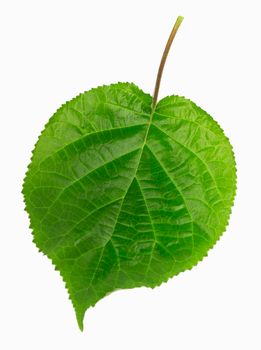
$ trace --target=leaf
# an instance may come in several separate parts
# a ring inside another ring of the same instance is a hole
[[[234,198],[236,186],[236,170],[232,147],[218,124],[205,112],[190,101],[182,97],[172,96],[163,99],[152,109],[152,97],[139,89],[133,84],[120,83],[112,85],[100,87],[81,94],[61,107],[48,122],[35,147],[23,189],[27,210],[29,214],[35,243],[40,250],[50,258],[63,277],[75,310],[79,326],[82,330],[85,311],[106,295],[114,290],[144,286],[154,287],[183,271],[190,269],[200,261],[214,245],[226,228]]]

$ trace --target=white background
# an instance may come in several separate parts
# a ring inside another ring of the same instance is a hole
[[[208,350],[225,349],[261,350],[261,282],[260,182],[261,178],[260,156],[261,136],[260,80],[261,40],[260,1],[161,0],[157,1],[127,0],[86,1],[74,0],[24,1],[0,0],[0,83],[1,113],[0,144],[1,156],[0,189],[1,219],[0,258],[1,277],[0,282],[0,348],[4,350],[15,349],[93,349],[151,349]],[[99,85],[120,81],[134,82],[146,92],[152,92],[159,61],[172,25],[179,14],[185,17],[169,56],[163,78],[160,96],[175,94],[183,95],[191,99],[208,112],[220,123],[234,146],[238,169],[238,190],[229,227],[224,235],[206,259],[191,271],[183,273],[154,290],[143,288],[116,292],[102,300],[86,313],[84,333],[79,332],[72,307],[61,279],[47,258],[40,254],[34,246],[20,191],[32,149],[43,126],[61,104],[83,91]]]

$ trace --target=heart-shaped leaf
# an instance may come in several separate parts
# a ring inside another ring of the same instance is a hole
[[[187,99],[177,96],[166,97],[152,110],[152,98],[132,84],[119,83],[114,85],[100,87],[84,93],[62,106],[48,122],[35,148],[23,190],[34,236],[34,241],[40,250],[50,258],[60,272],[67,286],[81,329],[85,310],[113,290],[143,286],[154,287],[180,272],[191,268],[206,255],[225,229],[227,224],[235,192],[236,174],[234,157],[230,143],[217,123],[205,112]]]
[[[180,96],[169,96],[157,103],[157,99],[162,72],[170,46],[183,17],[178,16],[166,46],[159,69],[153,98],[146,94],[133,84],[121,83],[100,87],[81,94],[61,107],[49,121],[36,144],[23,187],[26,209],[29,214],[35,243],[40,250],[50,258],[63,277],[75,310],[79,326],[82,330],[85,311],[106,295],[117,289],[133,288],[141,286],[154,287],[185,270],[190,269],[202,259],[223,233],[227,225],[236,190],[236,167],[231,145],[218,124],[205,112],[190,101]]]

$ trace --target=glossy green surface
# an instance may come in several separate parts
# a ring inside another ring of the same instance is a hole
[[[230,143],[219,126],[207,113],[185,98],[176,96],[166,97],[158,103],[154,111],[151,107],[152,98],[132,84],[119,83],[97,88],[80,95],[61,107],[48,122],[36,145],[24,184],[23,192],[33,231],[34,241],[39,249],[50,258],[62,275],[74,306],[80,328],[83,329],[83,320],[86,309],[113,290],[143,286],[153,287],[184,270],[189,269],[204,257],[226,228],[234,198],[236,186],[236,173],[234,157]]]

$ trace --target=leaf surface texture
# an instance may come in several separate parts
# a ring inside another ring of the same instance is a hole
[[[134,84],[120,83],[93,89],[80,95],[63,105],[50,119],[36,144],[24,184],[23,192],[33,231],[34,241],[39,249],[50,258],[63,277],[75,310],[79,325],[82,330],[85,311],[106,295],[114,290],[143,286],[154,287],[183,271],[191,268],[206,255],[225,230],[233,203],[236,187],[236,169],[232,147],[218,124],[205,112],[190,101],[180,96],[171,96],[163,99],[152,109],[152,97],[139,89]]]

